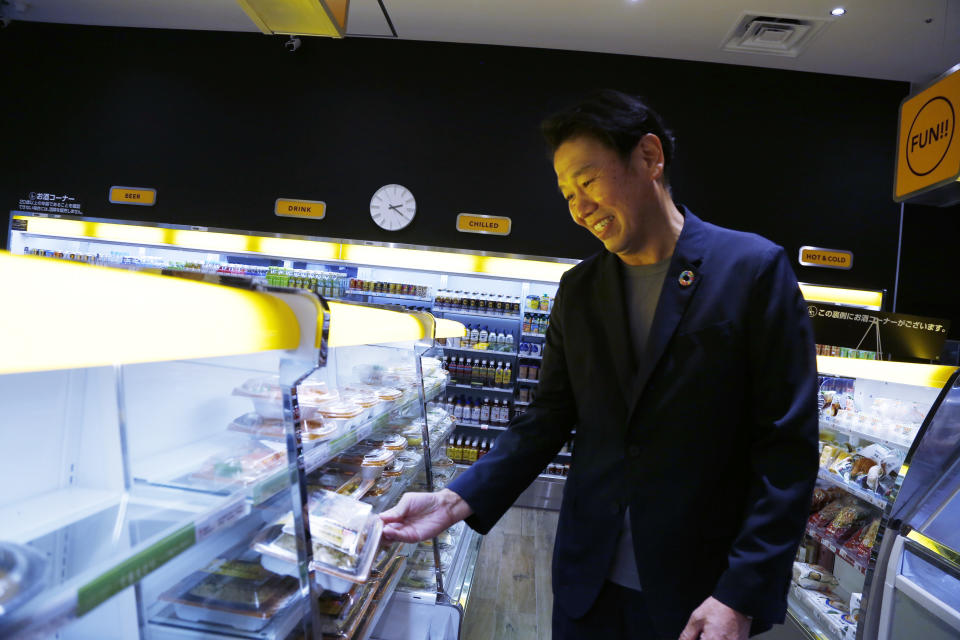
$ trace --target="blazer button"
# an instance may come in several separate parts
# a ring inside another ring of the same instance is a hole
[[[640,446],[636,445],[630,445],[628,448],[628,453],[630,457],[638,457],[641,452]]]

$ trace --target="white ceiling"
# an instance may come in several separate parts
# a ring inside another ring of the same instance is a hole
[[[383,0],[400,39],[493,44],[615,53],[745,65],[925,83],[960,62],[960,0]],[[13,19],[114,26],[241,31],[258,31],[235,0],[11,0]],[[846,7],[847,15],[833,19],[797,58],[722,51],[721,43],[744,12],[766,15],[823,18],[836,6]],[[351,0],[347,28],[349,36],[393,37],[377,0]]]

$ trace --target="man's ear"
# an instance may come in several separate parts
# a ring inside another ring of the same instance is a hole
[[[652,179],[656,180],[662,178],[664,174],[664,156],[661,142],[658,136],[652,133],[646,133],[638,142],[631,153],[631,162],[635,167],[640,168]]]

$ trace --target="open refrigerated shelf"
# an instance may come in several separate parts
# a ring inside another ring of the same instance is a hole
[[[820,429],[833,431],[847,436],[866,440],[905,451],[910,448],[910,442],[898,441],[883,437],[873,434],[866,430],[857,429],[840,423],[835,420],[821,417],[820,422]]]
[[[518,355],[516,351],[501,351],[486,349],[478,349],[474,348],[444,345],[442,348],[446,351],[451,351],[475,353],[507,357],[515,357]]]
[[[868,491],[850,483],[822,468],[818,470],[818,477],[825,482],[831,485],[842,489],[854,496],[882,510],[886,508],[888,504],[887,499],[877,494]]]
[[[449,388],[453,388],[488,392],[503,393],[507,393],[511,394],[515,392],[513,388],[504,388],[481,386],[468,385],[456,383],[449,383],[445,386]]]

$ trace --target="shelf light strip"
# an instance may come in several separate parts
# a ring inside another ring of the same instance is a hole
[[[819,373],[854,378],[858,378],[936,388],[943,388],[956,368],[951,366],[922,364],[825,356],[817,356],[817,368]]]
[[[29,221],[29,234],[77,239],[96,239],[111,242],[160,246],[169,246],[208,251],[259,254],[306,260],[338,260],[374,266],[414,269],[463,274],[479,273],[497,276],[558,283],[560,278],[573,264],[524,259],[482,256],[443,251],[412,249],[270,237],[232,233],[172,229],[148,226],[14,215],[14,219]]]
[[[813,302],[819,302],[870,308],[877,310],[881,309],[883,297],[882,291],[841,288],[800,283],[800,288],[805,300]]]

